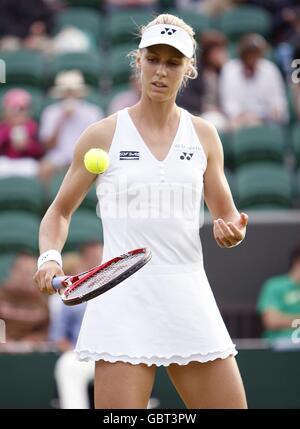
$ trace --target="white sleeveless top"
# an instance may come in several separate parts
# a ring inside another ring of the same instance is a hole
[[[137,247],[149,247],[153,255],[153,265],[172,265],[198,263],[202,260],[202,254],[199,230],[202,222],[203,212],[202,196],[203,192],[203,176],[207,163],[205,154],[194,129],[189,113],[182,108],[178,129],[167,155],[163,161],[157,160],[143,140],[129,115],[128,110],[119,111],[116,129],[109,153],[110,159],[110,168],[97,180],[97,192],[100,204],[100,210],[104,231],[104,260]]]
[[[192,360],[202,362],[237,354],[218,309],[204,271],[201,244],[199,232],[202,223],[203,211],[203,177],[207,164],[205,153],[194,128],[190,114],[182,108],[178,130],[164,161],[158,161],[143,140],[129,115],[128,108],[118,112],[116,128],[109,152],[110,166],[97,180],[97,192],[104,234],[103,262],[135,248],[148,247],[152,253],[152,258],[146,266],[112,290],[88,302],[76,349],[79,360],[106,360],[111,362],[122,361],[134,364],[143,363],[150,365],[186,364]]]

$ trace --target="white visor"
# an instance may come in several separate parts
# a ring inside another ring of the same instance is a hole
[[[144,48],[155,45],[162,44],[170,45],[180,51],[184,55],[188,58],[192,58],[194,53],[193,41],[189,34],[184,30],[178,26],[163,24],[158,24],[152,26],[145,30],[138,48]]]

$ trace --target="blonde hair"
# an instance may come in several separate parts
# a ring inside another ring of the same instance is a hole
[[[160,24],[173,25],[179,27],[186,31],[192,39],[194,48],[194,53],[193,57],[190,61],[189,68],[190,69],[188,74],[185,74],[182,83],[182,87],[186,86],[188,79],[196,79],[198,75],[196,58],[196,51],[197,45],[196,41],[194,37],[195,33],[192,27],[184,22],[181,18],[170,14],[160,14],[145,26],[141,27],[138,36],[141,38],[147,28]],[[139,76],[139,71],[136,64],[136,60],[140,53],[140,49],[136,49],[128,53],[128,55],[131,59],[130,64],[135,70],[137,76]]]

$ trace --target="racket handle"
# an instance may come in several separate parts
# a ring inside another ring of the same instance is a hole
[[[52,284],[53,288],[58,290],[64,287],[61,282],[65,280],[67,276],[57,276],[59,277],[54,277],[52,280]]]

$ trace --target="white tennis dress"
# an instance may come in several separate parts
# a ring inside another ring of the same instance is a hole
[[[176,136],[164,161],[158,161],[142,139],[133,122],[127,109],[118,112],[116,129],[109,153],[111,166],[98,178],[97,189],[104,232],[104,261],[136,248],[147,247],[152,251],[152,260],[129,278],[113,289],[88,303],[75,351],[80,360],[103,360],[111,362],[121,361],[136,364],[142,363],[168,366],[171,362],[184,365],[192,361],[204,362],[218,358],[224,358],[237,353],[221,317],[203,267],[203,258],[199,230],[202,222],[200,210],[203,192],[203,176],[207,163],[204,151],[196,133],[189,113],[181,108],[180,121]]]

